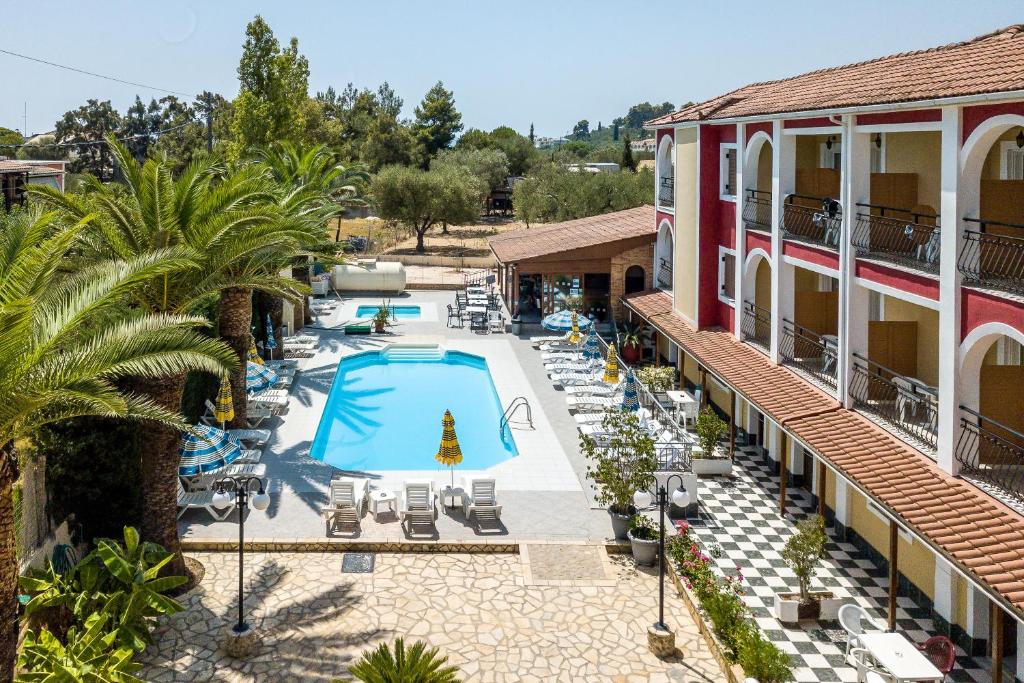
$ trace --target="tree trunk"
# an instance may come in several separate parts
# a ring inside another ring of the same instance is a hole
[[[425,253],[424,234],[425,236],[426,229],[421,230],[417,230],[417,234],[416,251],[419,253]]]
[[[0,584],[3,592],[0,596],[0,665],[0,682],[7,683],[13,680],[18,650],[18,564],[16,551],[14,496],[13,487],[18,477],[17,462],[12,443],[0,446]]]
[[[449,234],[448,224],[447,221],[443,221],[442,224],[442,234],[447,235]]]
[[[229,288],[221,292],[220,297],[219,330],[220,336],[235,352],[239,359],[239,367],[231,375],[231,384],[234,414],[234,419],[228,424],[233,428],[245,428],[247,415],[246,366],[251,340],[252,306],[252,290],[244,288]]]
[[[164,570],[163,575],[185,575],[184,561],[181,555],[177,523],[177,498],[179,447],[180,433],[172,427],[147,420],[141,424],[145,434],[141,450],[141,476],[143,509],[142,537],[162,546],[175,556]],[[132,384],[135,390],[167,410],[178,412],[180,408],[185,375],[178,375],[154,379],[135,378]]]

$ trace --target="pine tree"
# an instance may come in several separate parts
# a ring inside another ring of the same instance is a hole
[[[535,144],[534,124],[531,121],[529,132],[529,140],[531,144]]]
[[[613,141],[619,141],[619,124],[616,120],[613,124]]]
[[[628,169],[635,172],[637,169],[637,165],[635,160],[633,157],[631,147],[631,142],[629,134],[626,134],[623,139],[623,148],[621,164],[620,165],[622,169]]]
[[[415,110],[415,122],[413,128],[424,151],[424,168],[429,164],[429,160],[435,156],[439,150],[448,148],[463,129],[461,114],[456,109],[452,91],[446,90],[442,82],[438,81],[427,93],[421,103]]]

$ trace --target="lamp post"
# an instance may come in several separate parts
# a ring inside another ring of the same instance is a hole
[[[664,620],[665,543],[665,524],[666,508],[671,494],[672,504],[685,509],[690,503],[690,494],[686,489],[682,477],[678,474],[672,474],[666,478],[662,484],[657,486],[653,494],[646,490],[637,490],[633,497],[634,505],[639,509],[648,508],[653,501],[658,504],[659,518],[659,608],[658,621],[648,629],[648,643],[651,650],[655,655],[662,657],[670,655],[675,650],[674,636]],[[668,488],[674,479],[678,481],[678,488],[673,489],[670,495]]]
[[[264,483],[259,477],[246,475],[222,477],[214,482],[215,493],[213,497],[213,506],[221,508],[229,506],[233,500],[239,515],[238,621],[231,630],[234,635],[232,642],[236,642],[243,636],[250,635],[250,626],[244,622],[244,592],[243,588],[244,556],[244,528],[245,512],[250,502],[250,495],[255,485],[257,492],[251,497],[251,504],[254,509],[262,511],[267,509],[270,499],[265,489]]]

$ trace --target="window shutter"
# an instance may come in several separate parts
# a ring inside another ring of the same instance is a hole
[[[1024,180],[1024,149],[1010,148],[1005,150],[1006,157],[1005,161],[1006,169],[1006,179],[1013,180]]]
[[[736,195],[737,156],[737,153],[735,149],[731,149],[727,151],[727,161],[728,165],[726,193],[730,195]]]

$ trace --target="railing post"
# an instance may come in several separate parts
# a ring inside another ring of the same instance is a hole
[[[937,437],[939,467],[955,475],[959,469],[955,456],[955,450],[959,426],[960,384],[960,359],[961,306],[960,295],[961,275],[958,270],[959,254],[962,244],[960,222],[961,213],[964,207],[960,160],[962,113],[960,107],[951,106],[942,108],[941,138],[940,209],[940,243],[938,372],[939,398]]]

